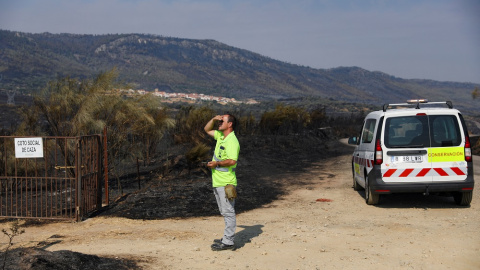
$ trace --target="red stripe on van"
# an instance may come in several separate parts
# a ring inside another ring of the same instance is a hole
[[[414,170],[412,169],[406,169],[398,176],[401,177],[406,177]]]
[[[448,172],[447,174],[442,168],[432,168],[441,176],[448,176]]]
[[[384,177],[389,177],[394,174],[397,169],[390,169],[388,170],[387,170],[383,176]]]
[[[465,175],[465,174],[462,170],[457,167],[452,167],[451,170],[453,171],[458,175]]]
[[[417,177],[423,177],[432,169],[430,168],[425,168],[421,170],[416,176]]]

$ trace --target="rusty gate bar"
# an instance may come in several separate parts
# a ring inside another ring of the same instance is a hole
[[[103,159],[104,165],[103,163],[104,173],[104,182],[105,200],[105,205],[108,205],[109,203],[109,191],[108,184],[109,180],[108,175],[108,159],[107,140],[107,128],[105,125],[103,132],[103,142],[102,140],[103,148]]]
[[[0,136],[0,217],[52,219],[80,220],[101,207],[102,197],[102,189],[100,184],[102,180],[102,139],[100,135],[90,135],[78,137],[42,137],[43,145],[43,158],[15,158],[14,138],[30,138],[28,137]]]
[[[100,183],[102,175],[101,172],[101,144],[100,137],[95,135],[88,136],[83,136],[78,140],[79,145],[77,149],[78,162],[77,169],[78,193],[77,197],[81,198],[79,202],[78,214],[81,218],[102,207],[101,206],[102,196]]]

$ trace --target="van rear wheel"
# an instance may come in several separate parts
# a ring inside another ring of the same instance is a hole
[[[353,168],[352,167],[353,183],[353,189],[356,191],[358,191],[362,189],[362,188],[358,183],[356,180],[355,176],[355,172]]]
[[[355,178],[354,176],[353,181],[353,189],[356,191],[362,190],[362,188],[358,183]]]
[[[369,205],[374,205],[378,204],[380,196],[379,194],[374,194],[371,189],[369,185],[368,177],[366,177],[365,180],[365,195],[366,203]]]
[[[470,204],[472,200],[473,195],[473,191],[469,191],[467,192],[458,192],[453,195],[454,199],[457,205],[464,206],[470,206]]]

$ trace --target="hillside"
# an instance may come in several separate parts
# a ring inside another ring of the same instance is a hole
[[[161,91],[190,93],[194,92],[242,99],[253,98],[260,100],[303,97],[316,97],[341,101],[375,104],[392,103],[412,98],[427,98],[431,100],[452,100],[455,107],[465,110],[480,112],[477,100],[472,100],[471,93],[479,85],[468,83],[402,79],[380,72],[373,72],[357,67],[341,67],[329,69],[316,69],[282,62],[245,50],[229,46],[213,40],[193,40],[142,34],[85,35],[41,33],[33,34],[0,30],[0,73],[3,77],[0,88],[5,90],[18,89],[27,93],[36,91],[44,86],[47,81],[66,76],[85,78],[116,67],[122,81],[130,84],[133,88],[151,91],[157,88]]]

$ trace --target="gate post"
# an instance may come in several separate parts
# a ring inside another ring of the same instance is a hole
[[[104,178],[105,198],[105,205],[109,205],[109,191],[108,180],[109,182],[108,175],[108,158],[107,139],[107,128],[106,126],[104,127],[102,144],[103,146],[103,151],[104,171]]]
[[[81,163],[81,159],[82,153],[80,143],[80,137],[76,137],[76,142],[75,161],[76,183],[77,194],[76,207],[76,222],[80,222],[83,216],[83,201],[82,190]]]
[[[96,135],[94,141],[96,144],[94,148],[96,149],[95,152],[96,156],[95,158],[96,162],[95,166],[97,171],[96,176],[96,184],[95,184],[97,191],[96,205],[96,209],[98,210],[102,208],[102,178],[103,178],[102,171],[103,173],[102,166],[102,136],[100,135]]]

